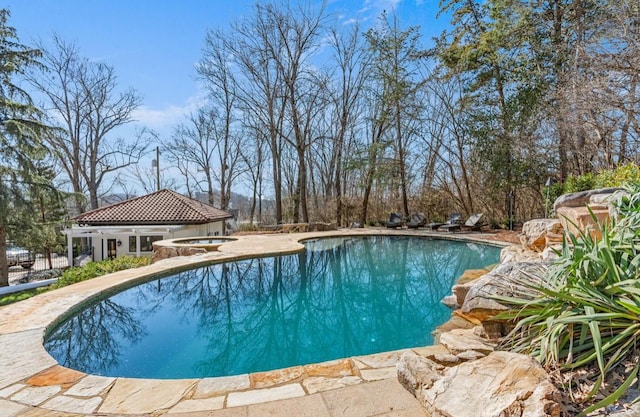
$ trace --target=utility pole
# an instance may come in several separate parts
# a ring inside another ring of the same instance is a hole
[[[159,159],[160,151],[159,153],[159,148],[157,145],[156,150],[156,159],[152,161],[152,167],[156,167],[156,188],[158,192],[160,189],[160,172]]]

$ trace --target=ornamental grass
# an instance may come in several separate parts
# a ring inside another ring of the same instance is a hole
[[[502,341],[501,348],[531,355],[548,368],[568,372],[590,368],[597,369],[586,399],[591,405],[582,411],[581,416],[613,404],[625,394],[635,381],[640,368],[638,357],[640,332],[640,183],[626,186],[628,194],[615,203],[616,215],[607,223],[598,223],[592,213],[592,218],[601,232],[601,238],[587,232],[566,235],[557,261],[539,276],[528,275],[515,287],[520,289],[511,297],[497,297],[500,302],[512,308],[508,313],[501,314],[500,318],[517,320],[516,328]],[[612,387],[607,378],[618,365],[625,365],[627,375]]]

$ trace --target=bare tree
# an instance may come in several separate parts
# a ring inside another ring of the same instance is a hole
[[[292,213],[295,221],[301,215],[303,221],[308,221],[307,195],[308,171],[306,164],[307,151],[310,139],[304,126],[305,122],[300,101],[304,99],[306,94],[313,91],[310,80],[314,79],[309,62],[310,55],[318,48],[323,27],[324,6],[315,11],[300,5],[296,10],[288,4],[269,4],[257,3],[252,15],[232,25],[231,33],[225,36],[217,32],[215,36],[224,37],[225,51],[232,59],[238,74],[236,94],[240,110],[254,119],[253,125],[259,125],[268,134],[264,136],[269,145],[276,210],[276,221],[281,222],[283,218],[282,199],[283,172],[282,161],[283,149],[288,144],[294,148],[297,165],[297,177],[294,197],[299,203],[299,208]]]
[[[363,171],[360,187],[364,190],[361,201],[360,220],[360,224],[366,224],[368,217],[370,199],[381,161],[386,150],[390,145],[389,141],[384,138],[391,126],[390,110],[386,101],[381,99],[385,93],[376,83],[368,83],[364,91],[365,99],[367,102],[366,125],[365,129],[366,133],[366,142],[360,144],[360,148],[352,158],[352,165],[357,166]]]
[[[298,200],[303,223],[309,221],[307,202],[307,177],[306,152],[310,138],[304,126],[309,124],[304,119],[301,101],[305,96],[312,94],[316,99],[318,86],[314,83],[315,77],[310,72],[308,58],[319,46],[320,37],[323,27],[323,8],[317,11],[300,8],[296,10],[287,7],[282,10],[272,5],[265,9],[273,23],[282,48],[279,54],[274,56],[277,69],[282,75],[287,91],[289,122],[293,136],[298,165],[298,180],[295,197],[296,205],[294,213],[294,221],[298,221]]]
[[[169,161],[182,168],[183,175],[189,184],[192,180],[194,185],[207,193],[207,202],[212,205],[217,204],[215,192],[219,190],[219,207],[226,211],[230,200],[232,183],[238,178],[241,159],[239,135],[228,135],[224,133],[227,129],[226,124],[226,117],[222,116],[214,109],[199,109],[196,113],[192,113],[187,121],[177,126],[171,138],[165,141],[162,150]]]
[[[253,128],[262,132],[254,137],[265,140],[270,154],[271,178],[274,193],[276,222],[281,223],[283,218],[282,199],[282,162],[281,157],[284,141],[281,135],[285,116],[286,94],[281,75],[276,69],[273,56],[281,48],[272,37],[273,25],[265,16],[262,5],[257,4],[253,14],[241,21],[232,24],[230,34],[217,33],[213,35],[224,39],[224,48],[235,66],[237,71],[236,95],[238,100],[238,107]]]
[[[337,69],[334,81],[333,97],[335,134],[333,135],[334,141],[334,148],[331,164],[334,168],[335,173],[334,188],[336,203],[336,222],[338,226],[343,226],[343,195],[344,175],[343,171],[345,148],[349,133],[353,132],[358,120],[357,110],[362,91],[369,69],[368,56],[360,40],[360,24],[354,24],[350,32],[345,35],[341,35],[335,29],[331,33],[331,45],[334,51],[333,56]]]
[[[157,168],[152,166],[143,166],[139,163],[128,168],[126,174],[119,174],[114,182],[120,186],[121,192],[126,199],[135,197],[141,188],[146,193],[151,193],[159,189],[176,189],[178,186],[176,179],[168,175],[167,170],[163,169],[157,170]],[[160,183],[158,185],[158,174]]]
[[[197,186],[203,182],[205,186],[198,186],[207,193],[207,200],[212,206],[215,202],[214,193],[214,163],[216,140],[215,117],[206,109],[200,109],[195,113],[190,114],[187,121],[177,126],[171,137],[163,144],[162,151],[167,156],[167,160],[177,165],[181,162],[196,168],[196,173],[187,170],[187,175],[196,179]]]
[[[263,209],[262,205],[264,188],[265,148],[267,142],[263,136],[265,135],[259,127],[251,127],[251,120],[248,119],[243,122],[245,134],[253,139],[245,143],[248,144],[239,151],[245,168],[243,172],[245,178],[252,191],[251,202],[251,206],[249,214],[250,223],[252,224],[255,218],[259,224],[263,222]],[[256,209],[258,214],[256,215]]]
[[[85,211],[85,200],[81,196],[88,194],[89,208],[97,208],[104,180],[109,175],[138,162],[145,151],[149,140],[144,130],[139,131],[134,137],[127,140],[116,135],[116,129],[133,121],[132,114],[140,104],[140,98],[134,89],[119,92],[114,68],[104,63],[93,62],[81,57],[76,45],[65,42],[56,36],[52,49],[44,49],[43,62],[50,70],[29,76],[30,83],[44,96],[43,108],[49,113],[51,122],[60,127],[44,138],[49,145],[76,195],[76,207],[79,213]]]
[[[209,106],[212,110],[209,114],[215,133],[215,148],[219,170],[214,171],[213,175],[217,180],[220,191],[220,206],[224,211],[228,208],[231,195],[232,185],[240,174],[241,152],[241,136],[235,131],[237,110],[236,101],[237,94],[236,81],[228,61],[222,40],[216,33],[211,32],[206,35],[204,55],[197,67],[197,72],[200,78],[204,80],[208,92]]]

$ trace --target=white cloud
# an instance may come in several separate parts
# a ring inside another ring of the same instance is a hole
[[[203,96],[199,94],[189,98],[181,105],[172,105],[162,108],[154,108],[147,106],[141,106],[133,113],[133,117],[139,124],[157,131],[167,130],[172,128],[184,120],[185,116],[201,107],[205,101]]]
[[[400,4],[402,0],[365,0],[363,6],[359,12],[362,13],[370,11],[378,15],[385,10],[389,12],[396,9],[396,7]]]
[[[392,14],[398,7],[402,0],[365,0],[359,8],[352,9],[349,13],[341,13],[339,17],[343,25],[347,25],[352,24],[358,21],[363,22],[371,21],[377,19],[385,10],[388,14]]]
[[[133,114],[133,118],[140,123],[148,127],[155,129],[165,127],[174,124],[180,120],[184,115],[188,114],[190,107],[188,106],[175,106],[174,105],[160,109],[156,109],[145,106],[139,107]]]

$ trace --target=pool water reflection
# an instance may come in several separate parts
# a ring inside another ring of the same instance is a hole
[[[439,302],[450,291],[453,281],[466,269],[482,267],[497,262],[500,248],[470,243],[403,237],[356,237],[308,242],[306,251],[294,255],[253,259],[214,265],[190,270],[144,283],[89,306],[57,327],[46,337],[45,348],[62,365],[88,373],[107,376],[174,379],[234,375],[431,344],[431,332],[450,317],[451,311]]]

